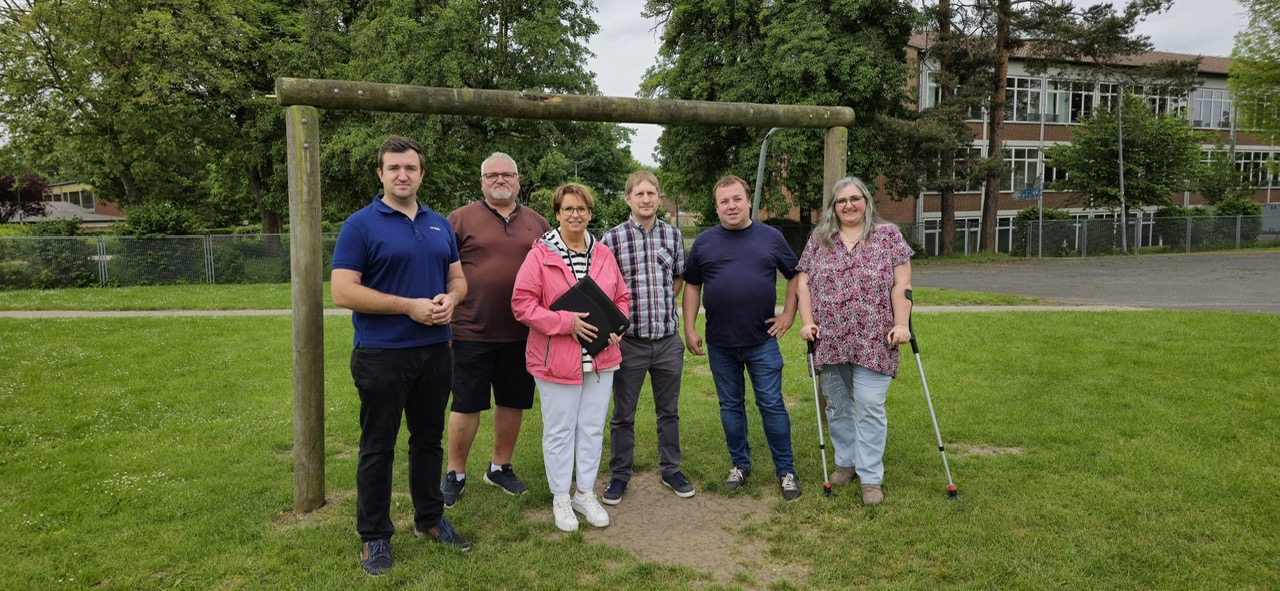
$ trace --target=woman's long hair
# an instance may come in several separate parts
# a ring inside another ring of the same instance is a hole
[[[844,189],[851,185],[855,186],[865,198],[864,220],[859,241],[865,243],[869,241],[876,227],[890,223],[880,217],[872,198],[872,194],[863,181],[856,177],[850,176],[839,180],[834,184],[830,194],[825,197],[819,220],[810,235],[817,239],[820,246],[826,249],[831,249],[835,248],[840,227],[840,221],[835,209],[835,199]]]

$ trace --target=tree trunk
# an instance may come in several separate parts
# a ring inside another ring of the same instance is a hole
[[[265,201],[265,185],[260,165],[250,165],[247,170],[247,177],[249,193],[259,212],[263,234],[278,234],[282,232],[281,215],[268,207]]]
[[[939,255],[948,256],[954,253],[955,210],[954,191],[949,183],[954,176],[954,151],[944,150],[940,157],[940,166],[939,175],[944,182],[940,192],[940,228]],[[951,25],[950,0],[938,0],[939,18],[939,42],[944,48],[939,61],[939,70],[943,73],[950,73],[952,64]],[[946,105],[953,95],[949,84],[939,84],[939,105]]]
[[[1011,10],[1011,0],[997,0],[997,30],[995,40],[995,50],[998,57],[998,64],[993,82],[988,115],[989,140],[988,147],[988,157],[1003,161],[1004,118],[1006,103],[1005,98],[1010,51],[1009,46]],[[996,229],[1003,167],[992,167],[987,175],[984,189],[981,221],[979,251],[996,252]]]

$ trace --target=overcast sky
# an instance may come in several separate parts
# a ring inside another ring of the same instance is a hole
[[[654,21],[641,16],[642,0],[596,0],[598,11],[594,17],[601,31],[588,45],[596,57],[588,62],[588,67],[596,73],[598,86],[605,96],[634,97],[644,73],[654,62],[659,40]],[[1157,50],[1170,52],[1216,56],[1230,56],[1235,33],[1245,25],[1244,9],[1234,0],[1176,0],[1170,12],[1151,17],[1139,26],[1140,33],[1150,36]],[[652,154],[662,127],[653,125],[632,125],[637,132],[632,141],[632,153],[639,162],[651,165],[657,164]]]

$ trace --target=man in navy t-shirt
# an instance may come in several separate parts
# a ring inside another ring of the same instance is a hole
[[[749,187],[743,179],[732,175],[720,179],[713,192],[720,224],[699,234],[691,247],[684,276],[683,319],[686,346],[693,355],[702,355],[703,338],[696,332],[695,321],[700,305],[705,308],[707,353],[716,388],[727,446],[733,465],[723,485],[730,492],[742,486],[751,470],[746,418],[744,371],[749,374],[784,500],[793,501],[802,494],[795,477],[789,417],[782,397],[781,382],[783,362],[777,342],[793,324],[796,311],[797,258],[778,229],[750,221]],[[788,279],[782,313],[775,316],[777,272]]]
[[[443,453],[441,443],[453,368],[450,323],[455,306],[465,297],[467,289],[452,228],[444,217],[418,203],[417,192],[423,179],[425,160],[421,147],[411,139],[392,135],[379,147],[377,172],[384,192],[345,221],[335,248],[331,285],[334,304],[353,310],[354,344],[350,367],[360,398],[360,440],[356,481],[357,529],[362,541],[361,567],[371,575],[381,575],[393,566],[389,540],[395,530],[390,513],[394,451],[402,414],[409,432],[409,475],[415,534],[467,551],[469,545],[443,517],[443,502],[439,487]]]

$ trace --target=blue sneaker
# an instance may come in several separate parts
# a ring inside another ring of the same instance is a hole
[[[501,466],[499,470],[487,471],[483,478],[484,482],[491,485],[499,488],[511,495],[516,496],[523,495],[528,491],[528,487],[517,477],[512,468],[512,465],[508,463]]]
[[[453,507],[456,503],[458,498],[462,493],[465,487],[465,480],[458,481],[456,471],[450,470],[446,475],[440,486],[443,499],[444,507],[449,508]]]
[[[629,482],[617,478],[613,478],[602,496],[602,502],[609,505],[618,505],[621,501]]]
[[[688,498],[695,495],[695,490],[692,485],[679,470],[669,475],[661,476],[662,483],[667,487],[673,490],[678,497],[683,498]]]
[[[366,542],[362,546],[361,558],[363,570],[371,576],[378,576],[384,574],[392,568],[393,564],[389,539],[378,539]]]
[[[437,525],[424,531],[420,530],[415,526],[414,535],[420,537],[426,537],[437,543],[455,547],[464,552],[470,550],[471,544],[456,532],[450,523],[443,517]]]

